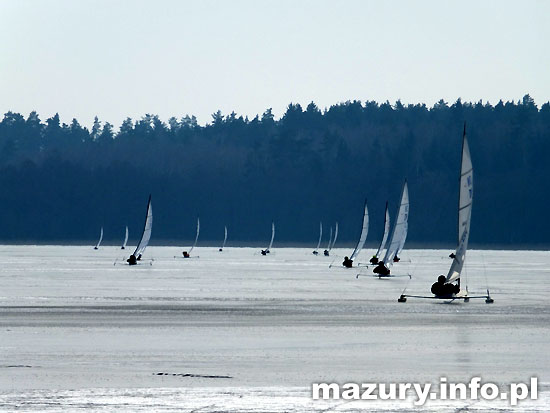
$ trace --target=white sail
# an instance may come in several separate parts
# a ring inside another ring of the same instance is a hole
[[[271,239],[268,248],[264,251],[269,252],[273,244],[275,233],[275,226],[273,221],[272,224],[272,230]]]
[[[408,225],[409,205],[409,201],[407,181],[405,181],[402,192],[400,204],[397,215],[391,238],[383,261],[388,267],[392,265],[393,259],[396,255],[401,245],[404,244],[404,238],[406,238]]]
[[[396,254],[397,255],[400,253],[403,248],[407,237],[408,229],[408,222],[407,221],[404,225],[404,228],[403,233],[401,239],[401,241]]]
[[[327,247],[327,251],[330,251],[332,242],[333,230],[331,226],[330,228],[330,235]]]
[[[452,282],[460,278],[461,273],[465,259],[466,252],[469,238],[471,211],[473,199],[473,170],[468,143],[466,136],[466,131],[464,125],[462,152],[461,170],[459,186],[458,223],[458,244],[452,264],[446,278],[448,283]]]
[[[125,231],[125,236],[124,241],[122,245],[121,249],[125,249],[127,244],[129,234],[128,230],[128,226],[126,226]]]
[[[94,248],[94,249],[98,249],[102,241],[103,235],[103,227],[101,227],[99,240],[98,241],[95,247]]]
[[[197,218],[197,222],[196,235],[194,243],[189,251],[189,255],[190,254],[196,245],[199,237],[200,229],[200,220],[201,219]]]
[[[224,239],[221,249],[222,251],[224,247],[225,247],[227,239],[228,232],[227,230],[227,226],[224,226]]]
[[[353,252],[349,258],[352,260],[359,254],[363,247],[367,238],[369,222],[369,218],[367,204],[366,200],[365,200],[363,220],[362,223],[362,227],[359,240]]]
[[[375,255],[376,258],[379,258],[382,252],[386,245],[387,240],[390,230],[390,217],[388,207],[388,202],[386,202],[385,217],[384,228],[384,232],[382,240],[380,245]]]
[[[334,237],[333,241],[329,249],[329,252],[333,248],[336,242],[338,235],[338,222],[336,222],[335,226],[335,230]]]
[[[153,217],[152,211],[151,194],[149,197],[144,228],[141,239],[133,254],[137,258],[144,253],[145,250],[149,243],[152,231]]]
[[[320,233],[317,246],[315,249],[315,252],[318,252],[321,242],[322,238],[323,227],[322,226],[322,222],[320,222]]]

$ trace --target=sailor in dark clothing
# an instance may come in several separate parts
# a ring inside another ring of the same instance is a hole
[[[370,263],[374,265],[374,264],[378,264],[379,260],[376,256],[375,254],[370,260]]]
[[[265,256],[267,254],[267,250],[261,250],[261,254]]]
[[[346,256],[343,261],[342,265],[347,268],[352,268],[353,260],[350,259]]]
[[[446,283],[446,277],[443,275],[439,275],[437,282],[433,284],[431,288],[431,292],[437,297],[450,297],[454,294],[460,293],[460,286],[450,283]]]
[[[396,254],[393,259],[394,264],[395,262],[399,262],[400,260],[400,259]]]
[[[324,250],[324,256],[329,256],[329,251],[328,250]]]
[[[142,257],[142,254],[139,254],[137,258],[138,261],[140,261]]]
[[[373,271],[375,274],[379,274],[379,276],[386,276],[390,274],[390,270],[384,265],[384,261],[379,261],[378,265],[373,270]]]
[[[456,256],[454,253],[451,253],[449,256],[449,258],[453,259],[457,257]]]
[[[188,252],[187,251],[183,251],[182,253],[184,258],[189,258],[190,256]]]
[[[316,250],[312,252],[314,255],[318,255],[318,250],[317,252]]]
[[[137,264],[137,260],[135,256],[132,254],[127,260],[128,264],[131,265],[135,265]]]

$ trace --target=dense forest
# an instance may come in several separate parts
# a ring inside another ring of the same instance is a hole
[[[408,180],[411,198],[408,245],[452,245],[456,239],[457,187],[463,125],[466,121],[474,168],[475,185],[470,244],[479,246],[544,247],[550,241],[550,225],[545,218],[550,197],[550,103],[538,107],[528,94],[519,102],[465,103],[459,100],[452,104],[441,101],[434,105],[349,101],[321,110],[312,102],[305,109],[298,104],[290,104],[281,119],[275,119],[270,108],[252,120],[235,114],[213,113],[211,124],[199,125],[195,117],[171,118],[166,123],[154,115],[146,115],[138,120],[126,119],[118,129],[96,118],[90,130],[74,119],[70,124],[61,123],[58,114],[43,121],[35,111],[26,116],[8,111],[0,124],[0,180],[1,190],[0,237],[4,242],[94,242],[103,224],[106,241],[121,242],[126,224],[135,243],[142,228],[148,195],[152,193],[154,217],[152,242],[183,244],[194,237],[196,217],[201,217],[201,242],[221,242],[225,223],[229,229],[229,241],[237,244],[245,242],[268,243],[272,219],[277,225],[276,244],[317,244],[319,221],[327,228],[339,221],[341,244],[354,242],[359,235],[364,198],[368,200],[371,221],[368,242],[374,245],[381,237],[386,199],[394,216],[404,179]]]

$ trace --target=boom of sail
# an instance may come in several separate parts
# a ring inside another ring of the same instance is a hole
[[[143,254],[150,240],[152,231],[153,218],[152,209],[151,196],[150,194],[148,201],[146,216],[145,220],[144,229],[140,241],[133,254],[137,258]]]
[[[459,184],[458,222],[458,243],[454,258],[446,278],[448,284],[459,279],[464,263],[469,238],[471,213],[473,198],[473,169],[466,133],[466,127],[464,126],[462,151],[461,170]]]
[[[408,186],[406,181],[405,181],[402,192],[399,209],[398,210],[397,217],[384,259],[385,266],[391,266],[394,258],[403,246],[407,235],[408,227],[409,203]]]
[[[364,208],[364,212],[361,231],[359,239],[357,244],[349,259],[352,260],[359,254],[363,247],[367,238],[369,222],[369,218],[367,205],[367,201],[365,200]]]

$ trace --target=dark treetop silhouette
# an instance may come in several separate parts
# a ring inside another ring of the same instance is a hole
[[[455,237],[456,171],[461,125],[467,120],[479,191],[471,236],[472,244],[531,245],[549,243],[550,225],[545,216],[550,190],[546,177],[550,176],[550,104],[546,103],[539,109],[527,94],[521,101],[492,104],[456,102],[450,105],[440,100],[432,109],[422,104],[410,105],[356,101],[337,104],[321,112],[313,102],[304,110],[299,104],[290,104],[282,119],[276,121],[270,109],[252,119],[215,112],[212,123],[201,127],[194,117],[172,118],[166,123],[151,114],[137,120],[125,119],[118,132],[107,122],[95,121],[90,131],[74,120],[69,124],[61,124],[58,114],[42,122],[34,111],[26,117],[8,111],[0,123],[0,178],[1,192],[0,237],[5,241],[62,241],[94,239],[101,224],[112,237],[120,237],[120,226],[130,223],[130,234],[140,234],[144,199],[152,192],[156,202],[155,240],[177,240],[194,229],[181,226],[199,213],[203,221],[203,239],[217,241],[225,224],[232,228],[232,242],[265,240],[265,228],[273,218],[277,223],[278,242],[303,242],[310,246],[317,238],[319,222],[340,222],[340,241],[351,243],[356,236],[356,210],[367,194],[371,213],[373,233],[382,233],[385,202],[397,205],[402,179],[407,178],[414,198],[408,242],[445,243],[452,245]]]

